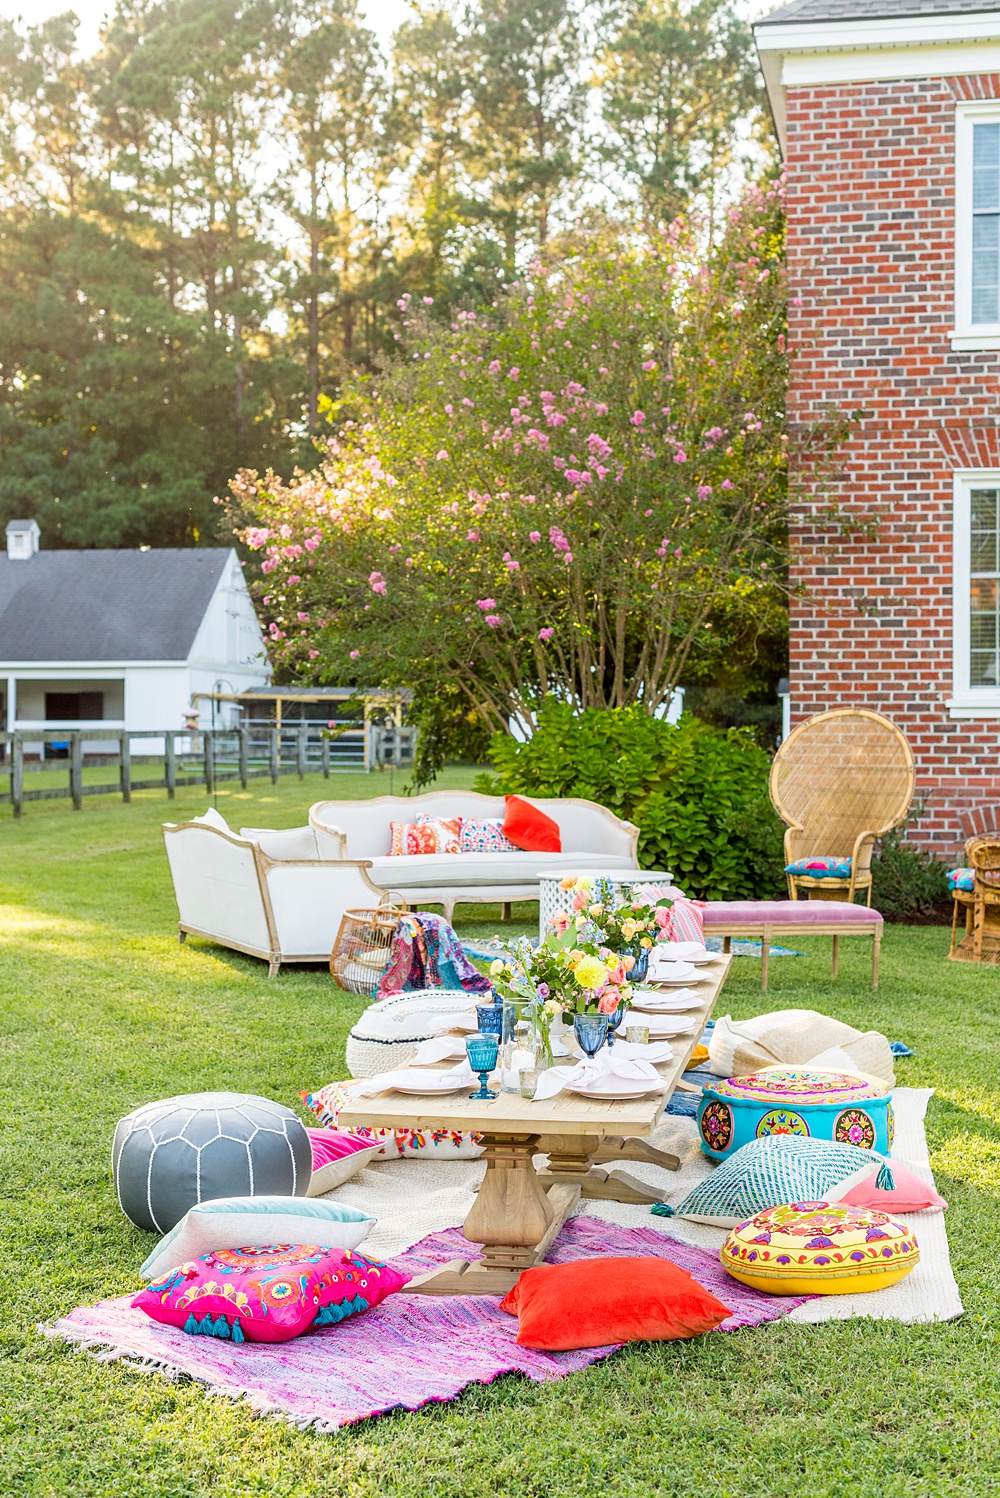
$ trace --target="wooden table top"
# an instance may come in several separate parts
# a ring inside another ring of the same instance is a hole
[[[624,1135],[646,1137],[653,1131],[668,1100],[688,1063],[725,981],[733,957],[721,955],[703,970],[707,980],[694,986],[703,998],[699,1008],[691,1011],[694,1027],[691,1035],[674,1039],[674,1057],[657,1068],[665,1083],[663,1092],[632,1100],[600,1101],[565,1091],[546,1101],[528,1101],[518,1094],[499,1091],[494,1100],[472,1101],[466,1089],[446,1096],[415,1096],[389,1092],[351,1102],[339,1114],[338,1127],[370,1127],[440,1129],[497,1134],[530,1134],[537,1133],[612,1137]]]

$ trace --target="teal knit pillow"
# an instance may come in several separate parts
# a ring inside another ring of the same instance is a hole
[[[796,1136],[771,1135],[748,1143],[722,1162],[674,1208],[657,1205],[651,1209],[658,1215],[684,1217],[694,1221],[725,1228],[737,1227],[761,1211],[779,1205],[823,1201],[835,1204],[856,1186],[876,1175],[879,1189],[893,1190],[892,1172],[882,1155],[850,1145]]]

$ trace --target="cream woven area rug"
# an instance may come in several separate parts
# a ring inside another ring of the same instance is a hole
[[[480,1163],[434,1159],[385,1161],[367,1168],[329,1196],[364,1209],[379,1220],[363,1246],[366,1253],[390,1258],[432,1232],[463,1223],[484,1169]],[[795,1309],[790,1320],[811,1323],[860,1315],[911,1323],[955,1319],[963,1310],[949,1258],[945,1212],[901,1216],[916,1232],[921,1255],[917,1268],[904,1280],[885,1290],[852,1295],[820,1297]],[[681,1170],[671,1173],[643,1163],[625,1162],[628,1172],[669,1192],[669,1200],[674,1205],[713,1168],[699,1150],[694,1120],[665,1116],[652,1142],[681,1156]],[[603,1201],[584,1201],[578,1213],[624,1226],[654,1228],[668,1236],[709,1248],[721,1247],[726,1231],[678,1219],[653,1216],[648,1208]],[[933,1184],[923,1123],[931,1089],[895,1088],[893,1098],[896,1115],[896,1134],[893,1155]]]

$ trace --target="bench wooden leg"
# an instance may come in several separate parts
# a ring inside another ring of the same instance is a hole
[[[723,939],[723,954],[729,954],[731,950],[731,942],[732,938],[726,935]]]
[[[835,934],[832,938],[832,976],[837,978],[839,965],[839,936]]]

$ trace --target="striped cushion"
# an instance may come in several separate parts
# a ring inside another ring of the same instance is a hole
[[[817,1201],[838,1202],[854,1187],[875,1177],[881,1189],[892,1189],[892,1175],[883,1157],[851,1145],[787,1135],[773,1135],[749,1142],[724,1161],[675,1208],[658,1214],[681,1216],[694,1221],[727,1228],[738,1226],[759,1212],[781,1204]]]

